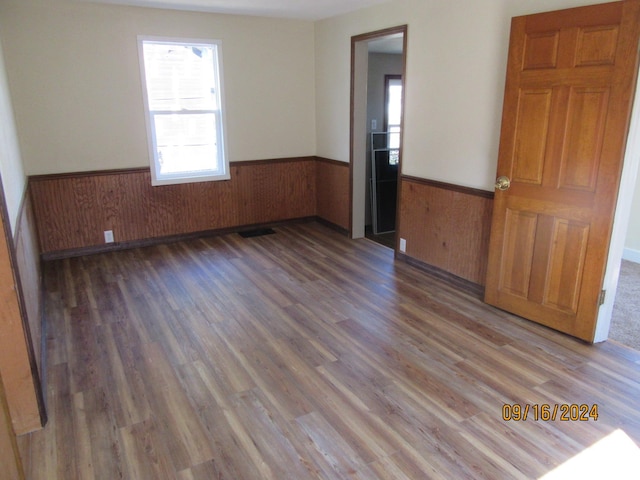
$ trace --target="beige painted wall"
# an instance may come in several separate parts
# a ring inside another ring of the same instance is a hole
[[[0,31],[25,170],[28,175],[144,166],[148,164],[148,157],[137,45],[137,35],[222,39],[227,111],[228,150],[231,161],[314,155],[315,151],[314,78],[314,27],[312,22],[209,14],[202,13],[81,3],[70,0],[0,0]]]
[[[0,105],[3,128],[0,158],[12,228],[24,187],[20,150],[27,175],[144,166],[148,164],[136,38],[140,34],[223,39],[230,159],[236,161],[315,154],[340,161],[349,160],[350,38],[354,35],[408,23],[404,174],[491,190],[495,175],[509,26],[511,16],[594,3],[599,0],[486,0],[481,2],[400,0],[315,23],[308,22],[87,4],[66,0],[0,0],[0,36],[20,141],[19,148],[8,115],[11,106],[0,70]],[[640,213],[632,214],[626,247],[640,250]],[[640,194],[636,194],[634,212],[640,211]]]
[[[510,22],[512,16],[596,3],[600,2],[585,0],[489,0],[471,2],[466,0],[431,1],[421,0],[396,0],[388,3],[316,23],[316,89],[317,153],[321,156],[343,161],[349,161],[350,36],[404,24],[408,24],[407,65],[403,167],[404,174],[478,188],[491,190],[495,176]]]
[[[2,44],[0,43],[0,161],[0,171],[8,212],[11,231],[15,234],[20,205],[26,186],[26,181],[23,169],[15,126],[12,104],[8,90],[4,59],[2,52]]]

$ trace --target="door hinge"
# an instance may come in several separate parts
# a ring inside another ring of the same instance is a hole
[[[602,306],[605,302],[606,294],[606,290],[602,290],[599,297],[599,306]]]

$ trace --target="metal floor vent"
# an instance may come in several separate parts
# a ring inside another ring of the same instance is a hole
[[[262,228],[260,229],[256,229],[239,232],[239,235],[243,237],[244,238],[248,238],[262,236],[276,233],[273,229],[269,228]]]

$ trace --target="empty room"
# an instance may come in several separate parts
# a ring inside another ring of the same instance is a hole
[[[611,1],[565,0],[0,0],[0,239],[0,478],[13,479],[479,479],[637,478],[640,471],[640,95],[639,82],[640,0]]]

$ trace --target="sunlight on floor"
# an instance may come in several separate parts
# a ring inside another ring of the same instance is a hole
[[[640,448],[623,431],[618,429],[593,445],[542,477],[538,480],[596,479],[627,480],[637,480],[640,476]]]

